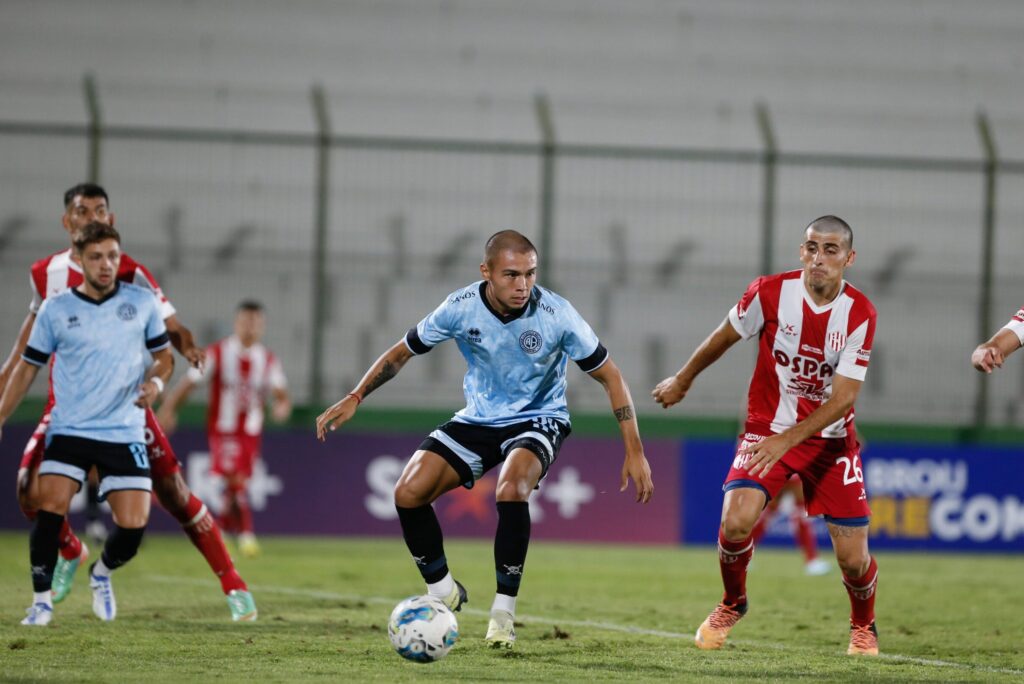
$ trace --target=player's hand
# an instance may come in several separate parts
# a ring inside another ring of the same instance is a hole
[[[792,447],[787,437],[783,434],[776,434],[754,443],[749,443],[738,450],[739,455],[750,455],[751,457],[746,464],[747,471],[752,476],[760,473],[758,477],[762,479],[772,468]]]
[[[183,355],[190,364],[193,367],[203,372],[205,361],[205,348],[194,345],[186,350]]]
[[[289,403],[285,401],[275,401],[271,407],[271,414],[274,421],[281,424],[289,418],[291,411],[291,407]]]
[[[355,397],[351,395],[347,395],[330,407],[316,418],[316,427],[317,437],[321,442],[325,441],[328,431],[333,431],[346,422],[354,415],[359,403]]]
[[[971,357],[972,365],[979,371],[991,374],[994,369],[1003,367],[1004,357],[1001,351],[994,346],[985,345],[981,345],[973,352]]]
[[[621,473],[620,492],[626,490],[631,477],[636,485],[636,501],[640,503],[647,503],[651,499],[654,490],[650,466],[645,456],[641,453],[637,456],[626,456]]]
[[[147,380],[139,387],[138,394],[135,405],[142,408],[151,407],[159,396],[160,390],[154,382]]]
[[[677,376],[672,376],[661,381],[654,389],[651,394],[655,401],[666,409],[680,402],[686,395],[689,388],[689,384],[684,385]]]

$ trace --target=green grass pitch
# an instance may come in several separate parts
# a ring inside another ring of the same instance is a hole
[[[1021,681],[1024,676],[1024,618],[1020,598],[1021,558],[1008,556],[881,553],[877,611],[883,656],[876,659],[846,657],[848,601],[836,572],[823,577],[805,577],[797,550],[767,550],[757,553],[749,580],[750,610],[721,652],[701,652],[692,645],[692,633],[721,595],[716,556],[712,548],[665,548],[533,543],[519,605],[517,649],[508,653],[489,650],[482,641],[494,588],[490,543],[450,540],[446,546],[451,567],[470,592],[470,602],[459,616],[460,640],[445,661],[424,665],[404,661],[391,650],[384,627],[392,606],[401,598],[424,590],[400,539],[265,538],[262,558],[238,562],[259,604],[260,618],[256,624],[233,624],[215,579],[183,535],[151,535],[133,563],[114,575],[120,615],[112,625],[93,618],[84,571],[48,628],[26,628],[18,624],[31,599],[26,532],[2,532],[0,544],[0,680],[7,681],[351,681],[688,681],[752,679],[767,681],[819,680],[864,681]]]

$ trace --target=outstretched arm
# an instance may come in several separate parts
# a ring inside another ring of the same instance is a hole
[[[376,360],[353,390],[317,417],[316,428],[318,440],[324,441],[328,431],[332,431],[353,417],[359,404],[372,392],[395,376],[413,355],[403,340],[395,344]]]
[[[742,338],[727,317],[698,347],[677,374],[661,381],[652,392],[655,401],[667,409],[680,402],[686,395],[696,377],[709,366],[720,358],[728,349]]]
[[[785,431],[748,446],[739,450],[739,454],[750,454],[751,458],[747,464],[748,474],[753,475],[760,471],[761,478],[791,449],[835,422],[844,416],[854,404],[863,382],[837,374],[832,382],[832,392],[830,398],[804,419]]]
[[[8,357],[0,369],[0,396],[3,395],[5,388],[23,353],[27,344],[36,316],[35,314],[30,312],[23,322],[14,345]]]
[[[7,386],[0,401],[0,431],[7,420],[21,402],[39,371],[39,366],[27,362],[20,358],[10,378]]]
[[[157,414],[157,419],[165,433],[170,434],[176,429],[178,409],[188,398],[195,386],[195,382],[186,373],[165,397]]]
[[[603,365],[589,374],[601,384],[608,395],[624,441],[626,454],[621,474],[620,491],[627,489],[629,478],[635,482],[637,502],[648,503],[653,493],[653,485],[650,467],[644,454],[634,408],[629,389],[616,364],[609,358]]]
[[[182,324],[175,313],[164,320],[173,347],[189,362],[191,366],[202,370],[205,359],[205,349],[196,345],[191,330]]]
[[[997,332],[991,339],[977,347],[972,354],[971,359],[972,365],[980,372],[990,373],[997,368],[1001,368],[1006,357],[1007,357],[1021,347],[1021,342],[1016,333],[1011,330],[1004,328]]]

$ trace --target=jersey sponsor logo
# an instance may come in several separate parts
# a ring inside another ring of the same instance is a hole
[[[791,358],[782,350],[777,349],[772,353],[778,365],[787,366],[791,372],[799,376],[823,378],[830,377],[834,374],[834,370],[828,363],[824,363],[818,360],[797,354]]]
[[[870,360],[871,353],[871,349],[859,349],[856,353],[858,360],[861,360],[867,362]]]
[[[800,349],[800,351],[821,356],[825,355],[822,350],[818,348],[805,343],[802,343]]]
[[[541,349],[543,342],[542,338],[539,332],[532,330],[527,330],[519,337],[519,343],[522,350],[529,354],[535,354]]]
[[[846,335],[838,331],[833,332],[828,334],[826,339],[828,348],[833,351],[837,352],[842,351],[846,343]]]
[[[77,315],[69,316],[67,325],[68,329],[76,328],[80,327],[80,323],[79,319]]]
[[[473,327],[467,330],[467,336],[470,342],[480,343],[482,338],[482,333],[480,329],[475,327]]]
[[[117,310],[117,315],[121,320],[130,321],[136,317],[137,313],[135,306],[130,303],[126,302],[120,305]]]
[[[453,305],[465,300],[470,299],[476,297],[476,292],[469,290],[459,294],[454,295],[448,302]]]
[[[556,310],[551,306],[547,304],[542,302],[538,302],[537,307],[542,310],[549,314],[554,315]]]

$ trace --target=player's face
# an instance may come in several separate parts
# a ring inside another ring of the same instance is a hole
[[[111,291],[116,283],[116,277],[121,256],[119,245],[117,241],[112,238],[87,245],[78,256],[86,283],[99,294],[105,294]]]
[[[524,253],[504,249],[489,263],[481,264],[481,275],[489,282],[488,293],[493,300],[491,304],[501,313],[507,313],[523,308],[528,301],[537,276],[537,254],[532,251]]]
[[[800,247],[800,259],[804,265],[805,281],[812,290],[819,293],[829,292],[840,285],[846,267],[851,266],[855,258],[855,253],[848,244],[842,232],[833,232],[823,233],[808,227],[805,236],[805,240]]]
[[[236,313],[234,328],[236,335],[246,347],[259,342],[262,338],[265,330],[265,318],[262,312],[242,309]]]
[[[63,225],[69,234],[73,235],[86,225],[92,222],[97,222],[112,226],[114,222],[114,216],[109,210],[106,199],[102,197],[85,197],[77,194],[66,208],[62,221]]]

